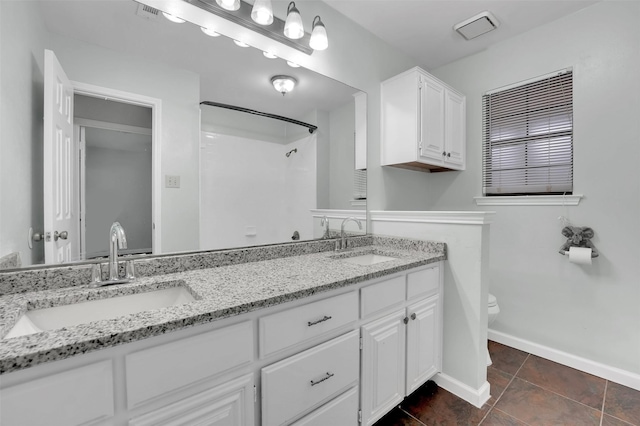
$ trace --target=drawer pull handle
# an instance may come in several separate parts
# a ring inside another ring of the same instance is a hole
[[[324,377],[317,381],[311,380],[311,386],[314,386],[323,382],[334,376],[334,374],[329,372],[327,372],[325,377]]]
[[[327,316],[325,315],[324,317],[316,321],[311,322],[311,321],[308,322],[308,326],[310,327],[312,326],[331,319],[333,318],[331,316]]]

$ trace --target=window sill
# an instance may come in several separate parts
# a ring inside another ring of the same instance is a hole
[[[546,206],[574,206],[578,205],[583,195],[533,195],[529,196],[515,196],[473,197],[478,206],[527,206],[531,205]]]

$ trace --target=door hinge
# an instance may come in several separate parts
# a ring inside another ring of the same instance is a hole
[[[253,386],[254,398],[254,403],[257,403],[257,386],[255,385]]]
[[[362,410],[359,410],[358,413],[358,422],[361,423],[362,423]]]

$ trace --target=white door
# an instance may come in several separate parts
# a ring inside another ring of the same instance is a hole
[[[440,325],[438,307],[438,295],[426,300],[419,302],[408,307],[407,312],[409,320],[407,331],[407,366],[406,395],[410,394],[439,371],[440,349]]]
[[[406,328],[404,322],[405,310],[404,309],[362,326],[362,363],[361,394],[362,424],[366,426],[372,424],[403,400],[405,393],[405,350]]]
[[[76,148],[73,136],[73,87],[53,52],[45,49],[44,102],[44,218],[45,242],[45,263],[61,263],[79,259],[79,244],[78,187]]]

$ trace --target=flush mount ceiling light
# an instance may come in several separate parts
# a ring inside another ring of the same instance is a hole
[[[240,9],[241,4],[240,0],[216,0],[216,3],[221,7],[226,10],[232,11],[236,11]]]
[[[455,24],[454,30],[461,34],[466,40],[471,40],[481,35],[496,29],[499,25],[498,21],[489,11],[485,11],[456,25]]]
[[[284,75],[278,75],[271,78],[271,82],[275,89],[283,95],[292,91],[297,83],[296,79],[292,77]]]
[[[252,20],[257,23],[261,25],[272,25],[274,17],[272,9],[271,0],[256,0],[252,9],[251,16]]]
[[[315,50],[326,50],[328,46],[328,41],[326,29],[320,18],[320,16],[316,16],[313,21],[312,26],[312,31],[310,41],[310,47]]]
[[[165,12],[162,12],[163,16],[170,21],[176,23],[183,23],[186,21],[178,17]]]

